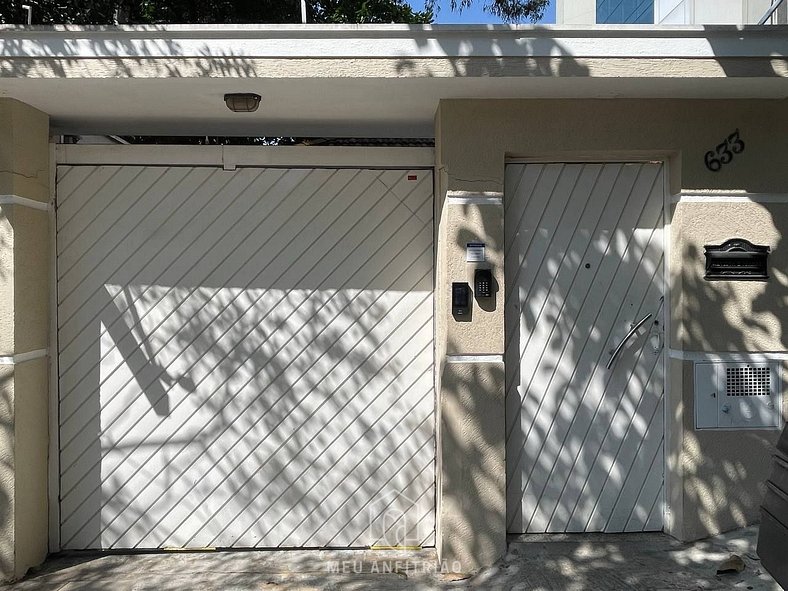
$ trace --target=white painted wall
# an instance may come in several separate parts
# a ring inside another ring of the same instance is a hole
[[[655,0],[655,21],[659,24],[695,24],[699,25],[712,24],[756,24],[770,6],[770,0]]]
[[[595,19],[596,13],[596,0],[557,0],[556,11],[556,24],[577,25],[592,25],[596,23]]]

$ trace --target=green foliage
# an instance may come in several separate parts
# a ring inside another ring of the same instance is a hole
[[[178,23],[212,24],[217,23],[239,24],[244,23],[300,23],[300,0],[0,0],[0,23],[24,23],[26,18],[22,3],[33,5],[33,24],[89,24],[108,25],[120,23],[143,24]],[[425,11],[416,11],[404,0],[307,0],[308,23],[394,23],[427,24],[432,22],[437,0],[427,0]],[[528,19],[535,22],[542,16],[550,0],[490,0],[483,9],[507,22],[518,22]],[[483,0],[450,0],[451,11],[459,11]]]
[[[393,23],[430,24],[434,18],[431,10],[420,12],[414,11],[411,6],[399,0],[361,0],[321,0],[308,5],[314,12],[309,22],[336,23]]]
[[[491,13],[499,17],[506,22],[519,22],[526,19],[532,22],[536,22],[541,19],[547,6],[549,5],[550,0],[497,0],[486,9]]]
[[[516,23],[527,19],[533,22],[537,22],[543,15],[545,10],[549,4],[551,0],[490,0],[490,2],[484,6],[484,10],[489,13],[499,17],[505,22],[510,23]],[[461,11],[468,7],[481,0],[450,0],[450,7],[452,11]],[[427,10],[434,12],[436,6],[437,0],[427,0],[425,4]]]
[[[250,23],[301,23],[300,0],[31,0],[0,0],[0,23],[24,23],[26,18],[22,3],[33,5],[33,24],[50,24],[109,25],[119,23],[143,24],[182,23],[210,24],[221,23],[233,24]],[[308,23],[431,23],[433,16],[431,10],[415,11],[403,0],[307,0]]]

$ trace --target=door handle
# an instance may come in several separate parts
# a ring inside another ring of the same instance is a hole
[[[645,316],[632,327],[615,349],[611,351],[611,356],[607,364],[606,368],[610,370],[615,360],[619,355],[627,342],[647,320],[651,318],[653,314],[650,313]]]

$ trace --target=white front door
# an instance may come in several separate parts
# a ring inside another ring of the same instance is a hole
[[[558,164],[508,164],[505,187],[507,435],[507,524],[509,533],[602,531],[610,532],[662,530],[663,524],[663,386],[664,380],[663,169],[660,163]]]

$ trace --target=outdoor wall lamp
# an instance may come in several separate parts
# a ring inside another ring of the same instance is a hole
[[[258,109],[261,99],[260,95],[253,93],[228,93],[224,95],[224,100],[227,107],[234,112],[254,112]]]

